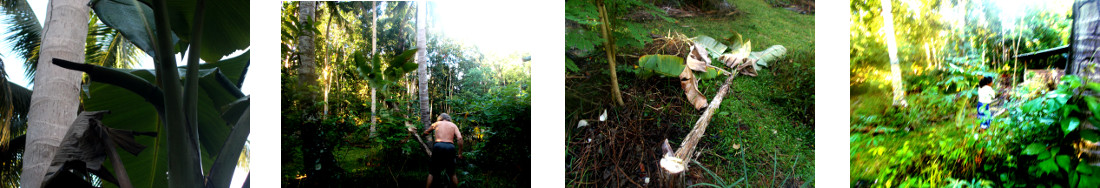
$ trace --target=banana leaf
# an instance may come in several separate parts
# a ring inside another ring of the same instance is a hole
[[[761,69],[758,67],[760,66],[768,67],[769,62],[773,62],[783,57],[787,50],[784,46],[780,45],[774,45],[763,51],[750,53],[749,58],[757,59],[755,69],[757,70]]]
[[[249,17],[249,0],[222,0],[224,1],[208,2],[204,8],[203,24],[201,29],[203,33],[200,57],[204,62],[215,62],[236,51],[248,48],[250,43]],[[155,55],[152,49],[153,43],[148,39],[152,39],[155,33],[149,31],[155,28],[151,5],[152,0],[98,0],[90,3],[95,11],[96,15],[100,16],[105,24],[120,31],[125,36],[150,55]],[[194,16],[196,10],[197,0],[167,0],[167,13],[170,18],[174,46],[179,49],[188,44],[191,35]]]
[[[711,37],[705,35],[701,35],[693,38],[692,39],[695,43],[703,46],[707,50],[709,57],[718,57],[726,51],[729,47],[719,42],[715,39]]]
[[[685,60],[679,57],[670,55],[644,55],[639,60],[639,67],[642,67],[645,73],[654,72],[666,77],[679,77],[685,68]],[[721,72],[721,70],[711,67],[706,67],[707,72],[694,72],[695,76],[700,79],[711,79],[717,77]]]
[[[125,38],[147,54],[155,59],[157,54],[155,53],[153,39],[156,31],[155,28],[152,9],[147,5],[141,3],[136,0],[99,0],[92,2],[92,9],[104,24],[121,32]],[[174,34],[171,36],[173,44],[176,44],[180,39]]]
[[[213,63],[201,64],[199,74],[198,109],[200,154],[203,167],[207,172],[211,167],[215,158],[220,152],[236,121],[225,121],[234,117],[223,117],[230,108],[228,106],[244,96],[239,89],[249,63],[248,52],[240,56]],[[147,132],[155,132],[164,135],[164,126],[158,118],[158,109],[151,103],[146,101],[147,96],[143,96],[121,87],[97,81],[96,74],[88,72],[93,81],[86,95],[82,95],[85,109],[90,111],[103,110],[111,110],[111,114],[103,118],[103,123],[111,128]],[[140,144],[149,146],[148,150],[137,155],[124,153],[120,155],[131,177],[132,183],[137,187],[162,187],[168,183],[167,176],[168,157],[167,136],[159,136],[155,138],[139,137],[135,139]],[[147,83],[154,83],[155,71],[147,69],[111,69],[103,68],[97,71],[116,71],[129,74]],[[182,74],[187,69],[179,66],[177,70]]]

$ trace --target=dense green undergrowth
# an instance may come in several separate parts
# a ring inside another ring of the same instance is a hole
[[[1098,185],[1097,174],[1093,173],[1098,167],[1089,165],[1088,159],[1080,154],[1089,150],[1078,146],[1087,141],[1100,140],[1095,129],[1080,128],[1084,121],[1096,121],[1094,117],[1085,114],[1098,110],[1095,97],[1079,94],[1086,91],[1098,91],[1100,85],[1091,84],[1084,88],[1077,76],[1065,76],[1059,80],[1056,88],[1040,91],[1038,95],[1013,95],[1003,102],[1004,114],[994,117],[990,128],[984,131],[977,128],[978,121],[974,105],[954,105],[971,99],[957,95],[941,95],[937,89],[908,95],[909,107],[890,107],[889,96],[884,92],[870,93],[852,98],[852,133],[850,137],[852,186],[858,187],[927,186],[954,186],[963,185],[983,187],[1094,187]],[[920,100],[928,98],[958,98],[958,100]],[[1029,91],[1029,88],[1012,88],[1019,91]],[[935,108],[941,106],[953,106],[959,108]]]

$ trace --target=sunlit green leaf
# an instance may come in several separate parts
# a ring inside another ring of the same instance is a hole
[[[1024,154],[1029,155],[1035,155],[1046,151],[1046,150],[1045,146],[1039,143],[1033,143],[1029,145],[1025,147],[1025,148],[1023,151]]]
[[[1064,135],[1065,136],[1072,132],[1072,131],[1076,130],[1077,126],[1080,124],[1080,120],[1076,117],[1071,117],[1064,119],[1061,123],[1061,125]]]
[[[1047,159],[1049,160],[1044,160],[1041,162],[1040,162],[1039,166],[1042,170],[1045,173],[1056,172],[1058,169],[1059,168],[1054,159]]]

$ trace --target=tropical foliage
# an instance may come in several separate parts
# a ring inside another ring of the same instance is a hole
[[[886,45],[879,28],[883,26],[879,1],[853,1],[851,5],[851,119],[851,183],[855,187],[930,186],[1020,187],[1096,187],[1094,167],[1089,154],[1096,130],[1088,128],[1094,118],[1092,114],[1095,98],[1086,94],[1092,92],[1078,75],[1061,76],[1069,62],[1060,54],[1036,57],[1036,52],[1069,45],[1071,2],[1011,3],[996,1],[926,1],[893,1],[895,28],[909,28],[897,31],[898,55],[901,60],[903,82],[909,95],[905,99],[910,105],[906,107],[890,106],[887,88],[895,80],[887,79]],[[983,77],[993,77],[992,86],[997,94],[992,105],[992,126],[983,130],[977,126],[982,121],[976,117],[978,82]]]
[[[507,187],[530,184],[530,127],[531,65],[529,52],[498,54],[481,50],[474,44],[459,41],[440,33],[427,33],[426,48],[415,49],[415,21],[418,2],[318,2],[316,13],[311,20],[300,22],[300,2],[283,2],[282,11],[282,110],[282,179],[284,185],[334,185],[355,186],[365,184],[384,186],[423,186],[426,179],[428,155],[416,134],[409,134],[409,128],[422,132],[418,111],[423,108],[431,108],[433,118],[440,113],[450,113],[465,138],[464,157],[457,171],[462,186],[483,187]],[[304,86],[286,80],[309,80],[298,70],[303,64],[299,38],[305,32],[315,32],[317,84]],[[427,52],[429,106],[421,106],[417,97],[417,77],[411,72],[419,69],[413,60],[417,51]],[[376,130],[370,130],[372,116],[377,121]],[[377,101],[377,109],[372,112],[371,101]],[[376,36],[372,36],[371,27],[376,29]],[[377,95],[370,95],[372,89],[377,91]],[[429,10],[435,5],[428,2]]]

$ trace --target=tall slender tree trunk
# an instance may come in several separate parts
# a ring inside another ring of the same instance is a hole
[[[302,28],[303,32],[298,39],[298,44],[300,63],[298,73],[300,73],[298,87],[304,89],[308,86],[312,85],[316,80],[314,73],[315,60],[314,47],[314,34],[310,29]],[[316,11],[315,2],[307,1],[299,2],[299,25],[307,25],[308,20],[313,20],[315,9]],[[312,92],[306,92],[307,97],[305,98],[309,101],[313,101],[313,96]],[[313,104],[304,104],[308,106]]]
[[[331,69],[332,71],[331,65],[333,61],[331,56],[326,54],[333,54],[333,44],[322,42],[322,50],[323,57],[322,62],[324,62],[324,65],[321,78],[324,80],[323,95],[323,100],[322,104],[323,108],[322,119],[327,118],[329,106],[328,99],[329,94],[331,87],[330,88],[331,77],[329,76]],[[328,37],[332,36],[331,32],[332,30],[332,17],[337,15],[328,15],[328,17],[326,20],[325,33],[325,37]],[[327,4],[325,8],[332,9],[335,7],[330,7]],[[325,41],[329,40],[326,38]]]
[[[419,1],[417,5],[417,23],[416,43],[418,49],[417,52],[417,61],[418,65],[417,74],[419,82],[418,87],[419,92],[420,114],[421,122],[425,130],[430,126],[431,106],[428,93],[428,74],[427,66],[428,64],[426,54],[427,53],[426,46],[427,39],[426,34],[427,19],[426,15],[427,7],[427,1]]]
[[[372,10],[368,12],[372,12],[371,35],[372,36],[371,43],[371,55],[375,57],[377,50],[377,33],[376,29],[378,13],[373,9],[377,8],[377,2],[372,2]],[[376,126],[377,122],[376,117],[377,109],[375,101],[376,101],[376,89],[373,87],[371,87],[371,97],[370,95],[371,103],[371,120],[370,133],[370,137],[374,137],[376,134]]]
[[[328,71],[329,69],[329,65],[325,65],[321,69],[321,77],[324,81],[324,87],[321,88],[324,89],[324,96],[321,97],[321,119],[327,119],[329,116],[329,91],[332,81],[329,77]],[[328,62],[328,57],[322,59],[321,62]],[[320,53],[327,53],[327,51]],[[325,63],[328,64],[330,63]]]
[[[891,76],[893,88],[893,106],[899,106],[903,107],[907,106],[907,102],[905,100],[905,93],[904,84],[901,76],[901,72],[899,62],[897,55],[897,48],[894,29],[893,26],[891,3],[889,0],[884,0],[882,3],[882,15],[884,22],[883,26],[885,30],[886,42],[888,47],[889,57],[891,68],[892,76]]]
[[[619,87],[617,80],[616,66],[615,55],[616,53],[614,45],[614,41],[610,33],[610,21],[607,14],[606,9],[602,1],[598,5],[598,10],[600,18],[602,23],[600,28],[603,36],[606,39],[604,43],[605,49],[608,59],[610,76],[612,87],[612,97],[615,103],[620,106],[624,105]]]
[[[27,140],[23,156],[24,164],[20,182],[23,187],[40,187],[44,180],[46,171],[54,157],[61,141],[77,114],[80,102],[79,97],[81,73],[59,67],[51,63],[53,58],[58,58],[76,62],[84,62],[84,48],[86,40],[89,18],[88,0],[51,0],[48,5],[46,21],[42,35],[42,43],[39,51],[40,55],[30,106],[28,117]]]
[[[315,174],[314,168],[318,163],[319,154],[316,152],[319,145],[317,139],[318,135],[320,131],[316,120],[315,93],[308,87],[315,87],[317,79],[314,73],[315,59],[314,33],[311,28],[300,28],[304,32],[298,37],[299,62],[298,75],[299,73],[298,87],[300,91],[304,91],[304,99],[301,104],[305,111],[302,123],[300,127],[303,138],[303,160],[306,167],[306,174],[311,176]],[[306,1],[299,2],[299,26],[303,26],[316,27],[306,23],[313,22],[316,9],[316,2]]]

